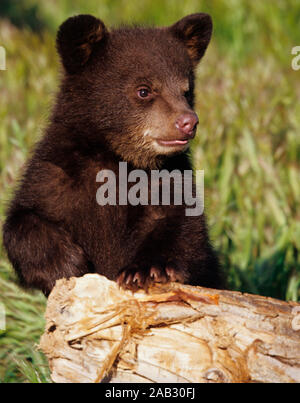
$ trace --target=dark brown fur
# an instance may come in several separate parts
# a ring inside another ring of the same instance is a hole
[[[10,259],[24,286],[40,288],[47,296],[58,278],[80,276],[91,271],[102,274],[126,287],[146,287],[152,281],[176,280],[196,285],[219,287],[222,282],[217,258],[209,242],[204,216],[185,217],[185,206],[99,206],[96,202],[96,174],[103,169],[110,169],[117,173],[119,161],[128,161],[128,171],[141,167],[150,173],[150,169],[157,168],[186,170],[191,168],[186,151],[175,147],[163,150],[153,146],[155,139],[171,140],[179,137],[174,121],[183,113],[193,113],[194,93],[194,68],[202,57],[210,40],[212,25],[210,17],[205,14],[197,14],[187,17],[168,28],[120,28],[109,32],[101,21],[91,16],[77,16],[66,21],[58,31],[57,46],[65,72],[48,129],[27,165],[22,181],[10,206],[4,228],[4,243]],[[142,85],[149,87],[153,96],[147,100],[137,98],[137,88]]]

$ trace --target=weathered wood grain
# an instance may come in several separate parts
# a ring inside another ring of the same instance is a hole
[[[177,284],[160,285],[149,291],[149,295],[141,291],[134,294],[119,288],[116,283],[96,274],[89,274],[84,277],[58,281],[49,298],[46,314],[47,325],[39,346],[48,358],[54,382],[210,382],[300,382],[300,305],[254,295],[243,294],[236,292],[214,290]]]

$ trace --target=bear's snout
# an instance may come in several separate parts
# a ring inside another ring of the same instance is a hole
[[[199,122],[197,114],[193,112],[188,112],[181,114],[175,123],[175,126],[182,135],[183,135],[184,139],[189,139],[194,137],[195,135],[195,129]]]

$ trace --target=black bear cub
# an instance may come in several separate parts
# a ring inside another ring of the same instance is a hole
[[[4,229],[4,244],[10,259],[24,286],[41,289],[46,296],[50,293],[57,279],[83,275],[90,272],[103,274],[126,288],[147,288],[153,282],[176,281],[217,288],[223,285],[217,257],[210,244],[204,215],[186,216],[186,206],[174,203],[157,205],[120,203],[101,205],[95,200],[99,184],[95,179],[100,171],[109,170],[119,177],[119,164],[126,161],[128,173],[141,169],[150,177],[152,170],[183,172],[191,169],[188,154],[189,141],[195,136],[198,118],[193,110],[194,98],[194,69],[204,54],[211,38],[212,20],[207,14],[200,13],[188,16],[169,27],[158,28],[138,27],[108,30],[102,21],[90,15],[81,15],[70,18],[62,24],[57,35],[57,47],[63,67],[63,78],[48,127],[27,165],[20,185],[9,207]]]

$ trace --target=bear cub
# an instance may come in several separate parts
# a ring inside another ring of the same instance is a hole
[[[170,27],[124,27],[108,30],[102,21],[90,15],[81,15],[70,18],[60,26],[57,36],[57,48],[63,67],[62,81],[50,119],[50,123],[27,165],[22,179],[8,210],[3,232],[4,245],[10,260],[24,286],[41,289],[47,297],[58,279],[79,276],[92,272],[102,274],[129,289],[146,288],[154,282],[178,281],[191,284],[218,288],[222,286],[222,277],[217,257],[210,243],[204,215],[186,217],[185,206],[174,203],[174,188],[170,205],[133,205],[122,203],[99,205],[96,201],[96,194],[100,184],[95,181],[99,171],[109,170],[119,177],[119,162],[127,162],[128,173],[139,168],[150,177],[151,170],[180,171],[191,170],[188,152],[189,143],[195,135],[199,119],[194,111],[194,70],[205,52],[212,34],[212,22],[209,15],[200,13],[187,16]]]

